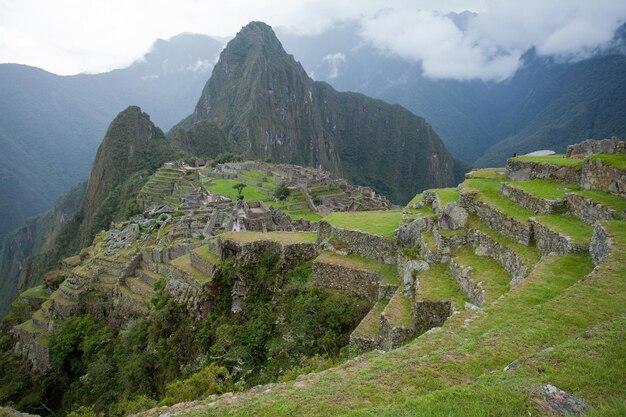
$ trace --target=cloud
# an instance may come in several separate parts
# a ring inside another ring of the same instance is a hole
[[[363,39],[385,52],[421,62],[426,76],[442,78],[501,80],[511,75],[519,67],[521,54],[534,46],[539,53],[572,57],[586,56],[610,40],[616,28],[626,21],[626,2],[622,0],[528,0],[517,2],[497,0],[317,0],[265,0],[232,0],[228,2],[213,0],[118,0],[96,1],[72,0],[0,0],[0,62],[16,62],[37,66],[61,74],[104,71],[128,65],[146,52],[157,38],[168,38],[183,32],[190,32],[230,37],[251,20],[260,20],[294,33],[316,34],[341,21],[357,21],[361,26]],[[466,10],[476,12],[478,16],[466,18],[460,28],[454,22],[451,12],[460,13]]]
[[[388,8],[361,20],[362,36],[379,49],[409,59],[422,62],[424,75],[435,78],[502,80],[508,78],[519,68],[521,55],[534,46],[540,54],[575,57],[583,57],[610,41],[617,27],[626,21],[626,2],[609,0],[583,1],[549,1],[527,0],[523,2],[487,1],[481,5],[477,4],[477,15],[468,20],[465,30],[461,30],[453,20],[453,16],[438,10]]]
[[[327,63],[329,66],[329,78],[332,79],[336,78],[339,74],[339,66],[346,63],[346,58],[344,54],[340,52],[332,54],[328,54],[322,58],[322,61]]]

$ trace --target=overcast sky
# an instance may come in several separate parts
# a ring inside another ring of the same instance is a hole
[[[22,63],[39,67],[58,74],[73,74],[81,72],[101,72],[126,66],[143,55],[157,38],[166,39],[182,32],[192,32],[221,36],[232,36],[250,20],[261,20],[273,26],[281,26],[293,32],[315,34],[340,21],[351,20],[360,22],[362,37],[382,51],[422,62],[425,74],[432,77],[467,79],[478,78],[499,80],[507,78],[519,67],[521,54],[533,46],[542,54],[553,54],[571,58],[585,56],[610,41],[616,28],[626,21],[626,0],[295,0],[174,0],[0,0],[0,62]],[[463,32],[445,14],[469,10],[478,14]]]

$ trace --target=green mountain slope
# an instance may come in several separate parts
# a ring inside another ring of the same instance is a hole
[[[179,125],[179,129],[190,128],[199,121],[208,120],[221,127],[236,150],[250,157],[267,157],[276,162],[286,162],[323,168],[338,174],[342,174],[355,183],[368,184],[397,202],[407,202],[418,190],[434,186],[449,185],[460,179],[459,173],[466,167],[452,158],[437,135],[425,121],[402,108],[356,94],[337,92],[327,84],[313,81],[298,62],[286,53],[270,27],[260,22],[253,22],[243,28],[222,53],[193,113]]]

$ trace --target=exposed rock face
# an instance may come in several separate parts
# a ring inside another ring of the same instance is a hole
[[[524,191],[506,183],[501,183],[501,193],[512,201],[529,210],[536,214],[541,215],[564,211],[566,208],[566,199],[544,199],[536,197],[531,194],[524,192]]]
[[[603,163],[601,159],[588,158],[584,161],[583,166],[582,177],[580,183],[582,189],[592,189],[606,191],[626,199],[626,171]]]
[[[566,157],[574,159],[583,159],[593,154],[608,154],[619,153],[626,154],[626,142],[622,141],[617,137],[615,136],[609,139],[596,140],[589,139],[574,145],[568,145]]]
[[[597,265],[603,262],[606,257],[610,254],[610,247],[611,243],[606,231],[600,223],[599,223],[595,225],[591,243],[589,249],[593,262]]]
[[[397,237],[400,243],[405,247],[412,247],[420,244],[421,231],[432,231],[435,221],[434,216],[430,216],[413,220],[413,221],[407,224],[401,224],[398,230]]]
[[[387,264],[396,264],[397,258],[397,246],[394,240],[379,236],[357,231],[345,229],[331,225],[324,221],[319,222],[318,237],[318,244],[330,239],[335,239],[344,243],[351,252],[375,261]]]
[[[467,211],[457,203],[453,202],[451,203],[447,203],[441,212],[438,218],[439,227],[443,229],[456,230],[464,228],[467,221],[468,215]]]
[[[576,184],[580,182],[581,172],[575,167],[561,166],[509,159],[506,166],[507,172],[507,176],[513,181],[527,181],[535,179],[548,179],[567,184]]]
[[[587,411],[588,407],[586,403],[581,399],[552,385],[548,384],[543,386],[538,387],[537,391],[545,403],[551,411],[559,415],[578,416]]]

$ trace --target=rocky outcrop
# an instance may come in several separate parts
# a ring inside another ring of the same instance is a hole
[[[568,145],[566,156],[567,158],[578,159],[583,159],[593,154],[610,154],[619,153],[626,154],[626,142],[622,141],[617,137],[615,136],[609,139],[597,140],[590,139],[573,145]]]
[[[582,189],[592,189],[604,191],[626,198],[626,170],[606,164],[601,158],[592,156],[586,159],[583,164],[582,177],[580,183]]]
[[[566,210],[566,199],[547,199],[539,198],[518,188],[516,188],[514,184],[501,183],[500,191],[505,197],[536,214],[541,215],[558,212],[562,212]]]
[[[420,236],[423,231],[432,231],[435,221],[435,216],[429,216],[416,219],[408,223],[400,225],[397,235],[398,241],[405,247],[410,247],[417,246],[420,241]]]
[[[580,182],[581,172],[579,168],[575,166],[560,166],[547,163],[541,163],[512,159],[507,160],[506,171],[507,177],[513,181],[527,181],[537,179],[546,179],[568,184],[576,184]]]
[[[590,246],[589,249],[593,262],[597,265],[603,262],[608,255],[609,257],[611,246],[611,241],[605,229],[601,223],[595,225]]]

